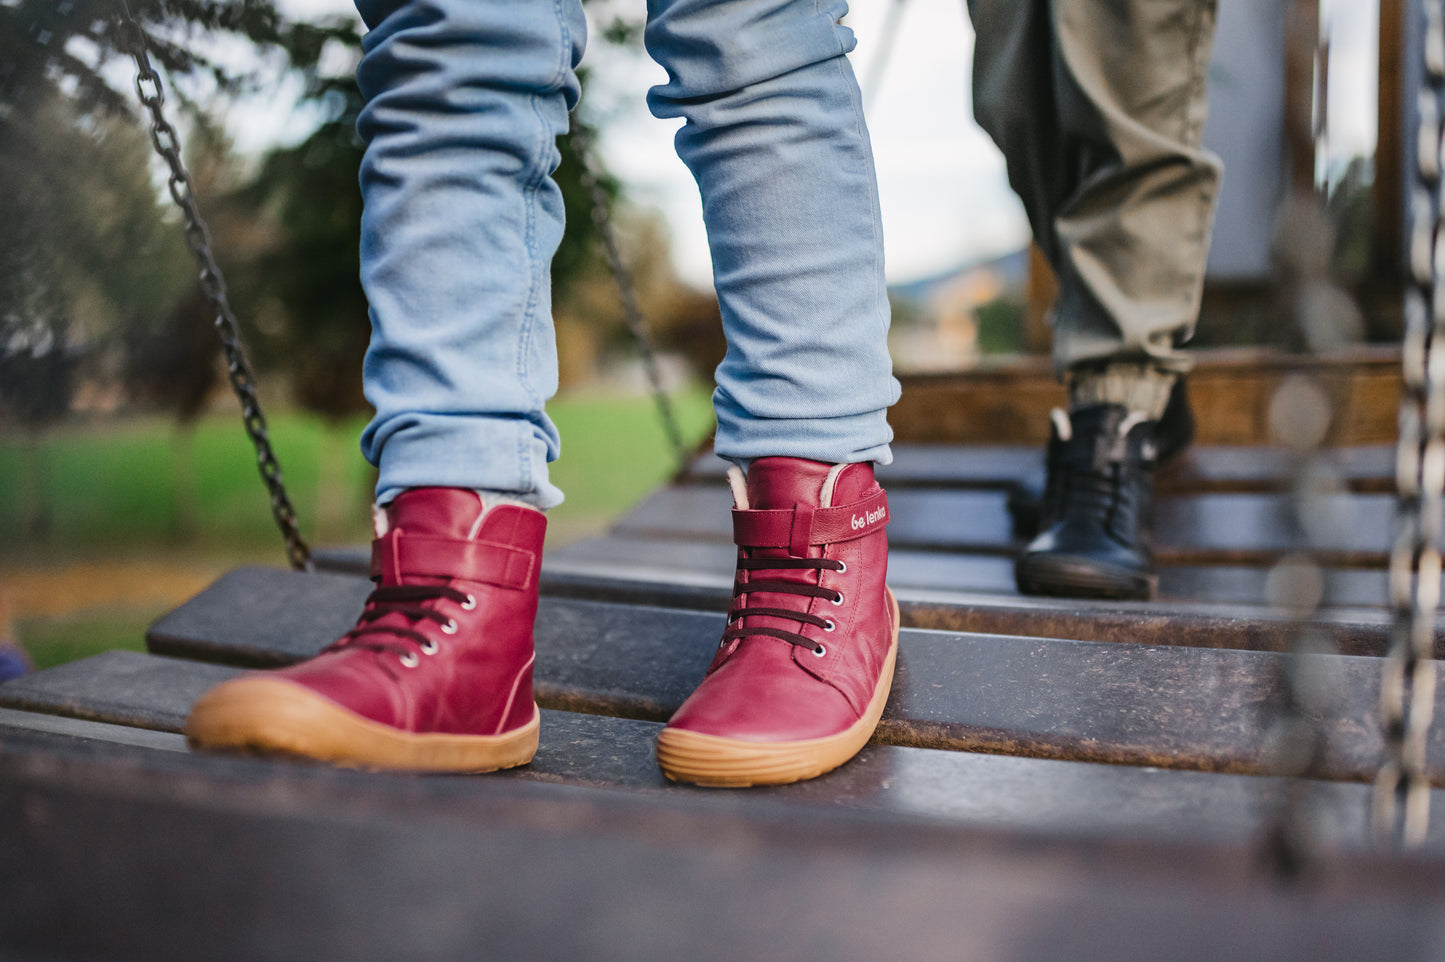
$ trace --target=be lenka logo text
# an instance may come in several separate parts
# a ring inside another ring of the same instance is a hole
[[[852,529],[856,531],[864,528],[869,525],[881,520],[886,517],[886,506],[881,506],[873,511],[866,512],[861,515],[856,514],[852,516],[851,525]]]

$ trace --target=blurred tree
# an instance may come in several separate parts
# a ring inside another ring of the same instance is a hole
[[[74,387],[74,378],[79,352],[69,341],[66,327],[52,318],[29,321],[9,313],[0,315],[0,413],[21,427],[25,437],[24,475],[18,493],[22,534],[36,539],[48,536],[54,520],[46,494],[49,474],[45,448],[41,443],[42,432],[68,410]]]
[[[115,60],[126,58],[116,20],[122,0],[14,0],[0,4],[0,211],[34,253],[23,272],[10,257],[0,258],[0,290],[10,295],[28,285],[30,300],[60,302],[85,326],[99,309],[98,327],[114,328],[117,317],[165,317],[185,290],[171,256],[184,252],[174,219],[165,227],[166,241],[158,236],[159,211],[147,144],[132,91],[110,87]],[[327,44],[355,47],[360,41],[352,18],[334,18],[318,23],[293,22],[280,14],[270,0],[130,0],[131,9],[146,31],[153,61],[164,68],[173,82],[167,92],[189,122],[193,162],[225,156],[229,146],[186,93],[188,85],[228,94],[257,87],[259,71],[295,71],[307,81],[304,96],[321,96],[327,84],[317,68]],[[223,66],[208,52],[224,48],[216,39],[229,36],[250,41],[263,53],[250,73]],[[193,177],[199,192],[211,177],[203,170]],[[168,294],[158,311],[155,293],[158,287]]]
[[[133,91],[111,87],[112,65],[128,58],[117,19],[122,0],[14,0],[0,4],[0,216],[9,229],[0,243],[0,316],[47,333],[29,338],[62,345],[78,335],[96,363],[89,376],[121,379],[135,402],[172,411],[178,418],[178,443],[173,446],[178,528],[193,526],[189,431],[216,380],[215,337],[175,215],[159,205],[149,146]],[[130,7],[146,32],[152,61],[166,71],[171,120],[187,130],[193,183],[202,198],[224,181],[230,147],[187,90],[231,94],[257,88],[260,74],[222,66],[211,52],[228,49],[217,38],[242,38],[261,50],[256,71],[299,72],[310,96],[321,90],[319,63],[329,44],[354,47],[360,42],[352,18],[336,18],[316,24],[290,21],[268,0],[131,0]],[[54,420],[68,408],[69,396],[56,408],[53,390],[20,406],[49,405]],[[10,408],[16,406],[15,391],[41,389],[35,382],[11,379]]]
[[[184,249],[175,233],[159,220],[155,193],[144,166],[146,145],[143,134],[126,122],[102,116],[87,119],[77,116],[70,101],[56,98],[32,104],[33,122],[9,127],[0,137],[0,247],[0,409],[27,437],[25,516],[30,534],[41,535],[50,525],[42,433],[66,415],[79,380],[111,377],[105,348],[130,319],[161,309],[184,284]],[[128,263],[117,260],[118,250],[131,253]]]
[[[187,134],[187,157],[245,333],[261,367],[283,367],[298,402],[338,424],[366,407],[360,389],[361,360],[370,330],[358,277],[360,199],[355,180],[362,150],[353,128],[361,103],[351,71],[359,48],[359,23],[349,16],[306,22],[287,17],[273,0],[129,0]],[[132,91],[111,86],[126,52],[115,16],[123,0],[0,0],[0,186],[5,222],[16,227],[9,244],[26,248],[25,256],[0,256],[0,298],[8,298],[17,316],[65,318],[86,342],[121,345],[111,374],[125,379],[136,401],[172,410],[183,427],[201,410],[215,375],[209,313],[198,299],[174,214],[162,213]],[[320,108],[322,123],[304,141],[271,151],[245,186],[235,188],[228,146],[206,109],[232,95],[268,89],[286,72],[302,78],[302,99]],[[604,262],[574,140],[563,139],[557,176],[566,204],[567,229],[553,266],[555,300],[589,327],[587,337],[564,338],[563,353],[584,340],[612,346],[622,330],[619,311],[585,313],[567,306],[593,302]],[[603,41],[615,47],[639,45],[640,12],[618,17],[607,0],[591,0]],[[644,231],[640,273],[663,278],[676,290],[665,252]],[[598,169],[609,215],[621,206],[617,181]],[[249,67],[237,67],[235,39],[248,42],[259,54]],[[573,114],[572,124],[589,141],[596,136],[586,111]],[[26,245],[25,237],[49,236],[56,242]],[[27,305],[55,304],[51,315]]]
[[[1015,295],[1004,293],[980,305],[975,308],[978,350],[985,354],[1008,354],[1022,352],[1025,330],[1024,318],[1026,307],[1025,303]]]

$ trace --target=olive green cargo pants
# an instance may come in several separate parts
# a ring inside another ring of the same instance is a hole
[[[1215,0],[967,0],[977,39],[973,72],[974,115],[1005,155],[1010,183],[1025,205],[1035,238],[1059,278],[1053,353],[1058,371],[1120,364],[1183,373],[1190,363],[1178,347],[1190,337],[1197,317],[1221,164],[1201,147],[1208,65],[1215,24]]]

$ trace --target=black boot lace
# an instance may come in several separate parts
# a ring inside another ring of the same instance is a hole
[[[733,626],[735,622],[753,616],[768,616],[792,620],[831,632],[836,627],[833,620],[806,612],[778,607],[751,606],[734,608],[728,615],[728,627],[722,637],[722,643],[752,635],[766,635],[784,640],[795,646],[807,648],[819,657],[827,652],[824,646],[800,633],[767,626]],[[755,580],[750,577],[748,581],[736,580],[733,589],[734,605],[739,597],[750,593],[769,592],[827,599],[832,605],[841,605],[845,599],[842,592],[820,586],[787,580],[762,578]],[[737,564],[738,572],[750,572],[772,570],[817,570],[846,571],[846,564],[838,560],[822,558],[740,558]]]
[[[1139,536],[1140,520],[1147,510],[1150,461],[1132,449],[1138,446],[1125,439],[1106,438],[1082,442],[1065,442],[1051,467],[1050,492],[1052,521],[1069,519],[1097,523],[1114,539],[1124,544],[1133,544]]]
[[[438,624],[444,634],[454,634],[458,627],[455,619],[427,605],[441,599],[454,602],[469,611],[477,606],[474,596],[450,587],[438,585],[401,585],[375,588],[368,598],[357,625],[330,646],[325,651],[356,647],[397,654],[406,664],[415,664],[415,654],[409,647],[394,640],[378,639],[402,639],[414,642],[424,654],[434,654],[437,649],[436,641],[416,629],[396,624],[374,624],[389,615],[402,615],[413,625],[428,620]]]

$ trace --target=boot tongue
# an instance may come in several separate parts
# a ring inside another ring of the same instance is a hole
[[[754,460],[748,468],[746,482],[750,508],[755,510],[788,509],[799,503],[818,507],[823,486],[832,465],[825,463],[792,458],[771,457]]]
[[[469,489],[432,487],[410,489],[402,493],[388,505],[386,511],[390,529],[402,528],[407,534],[470,540],[477,521],[484,509],[481,495]]]

